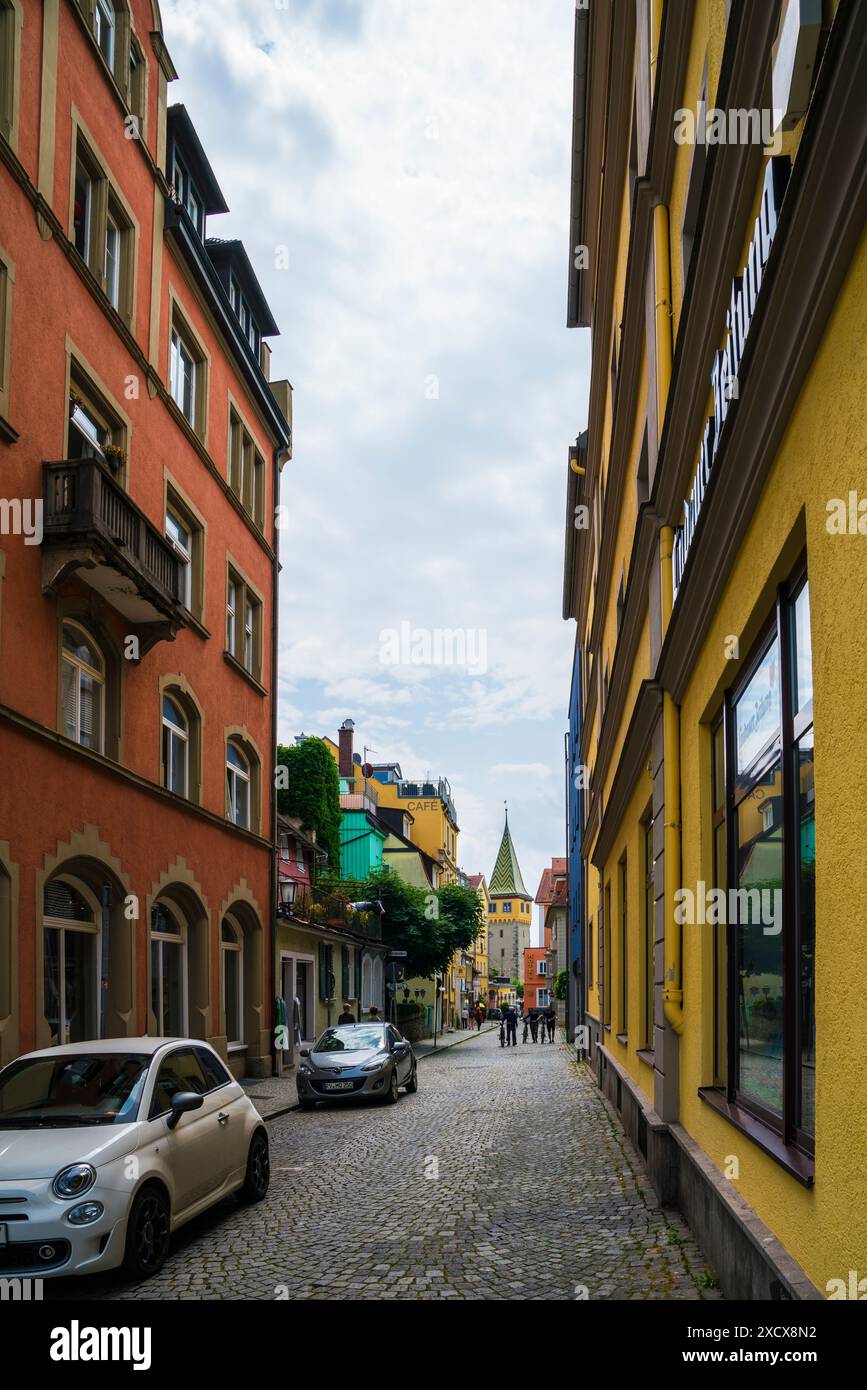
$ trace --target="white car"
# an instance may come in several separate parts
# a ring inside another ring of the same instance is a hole
[[[101,1272],[122,1266],[126,1275],[140,1279],[156,1273],[165,1261],[172,1231],[233,1192],[250,1203],[264,1199],[269,1185],[269,1147],[265,1125],[251,1101],[212,1048],[200,1040],[141,1037],[78,1043],[26,1054],[0,1070],[0,1276],[52,1276]]]

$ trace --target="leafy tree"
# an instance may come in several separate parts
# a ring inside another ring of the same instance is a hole
[[[513,977],[509,982],[510,986],[515,992],[517,996],[522,997],[524,994],[524,983],[518,979]]]
[[[286,770],[278,775],[277,805],[280,813],[300,819],[302,827],[307,833],[315,831],[318,843],[328,852],[330,869],[339,872],[340,856],[339,834],[341,815],[339,795],[339,778],[337,764],[322,739],[311,737],[294,746],[277,745],[277,767]]]
[[[566,1000],[567,992],[568,970],[561,970],[555,977],[553,985],[553,994],[556,999],[561,1000]]]
[[[374,872],[364,879],[341,879],[333,872],[320,881],[320,886],[347,901],[380,900],[385,912],[382,924],[384,942],[393,949],[406,952],[406,978],[417,977],[428,978],[445,972],[456,950],[468,949],[479,934],[483,919],[481,903],[475,890],[455,884],[446,885],[436,892],[407,883],[388,867]]]

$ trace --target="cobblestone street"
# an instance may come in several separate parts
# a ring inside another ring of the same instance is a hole
[[[703,1258],[677,1214],[660,1209],[633,1150],[611,1118],[596,1086],[563,1045],[523,1045],[501,1050],[495,1030],[468,1039],[419,1064],[419,1092],[392,1106],[338,1106],[282,1116],[271,1123],[272,1183],[267,1201],[250,1209],[227,1201],[179,1232],[162,1275],[135,1289],[111,1278],[59,1281],[45,1289],[50,1298],[239,1299],[525,1299],[557,1300],[588,1299],[715,1299]]]

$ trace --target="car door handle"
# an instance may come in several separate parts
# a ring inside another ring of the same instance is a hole
[[[226,1125],[230,1118],[228,1112],[219,1112],[218,1117],[217,1115],[218,1121],[221,1125]]]

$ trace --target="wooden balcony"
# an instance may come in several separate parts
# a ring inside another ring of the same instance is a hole
[[[182,598],[182,562],[171,544],[133,501],[101,462],[93,458],[43,463],[43,594],[56,595],[73,575],[88,584],[130,623],[140,642],[141,655],[159,640],[172,640],[178,628],[188,621]]]

